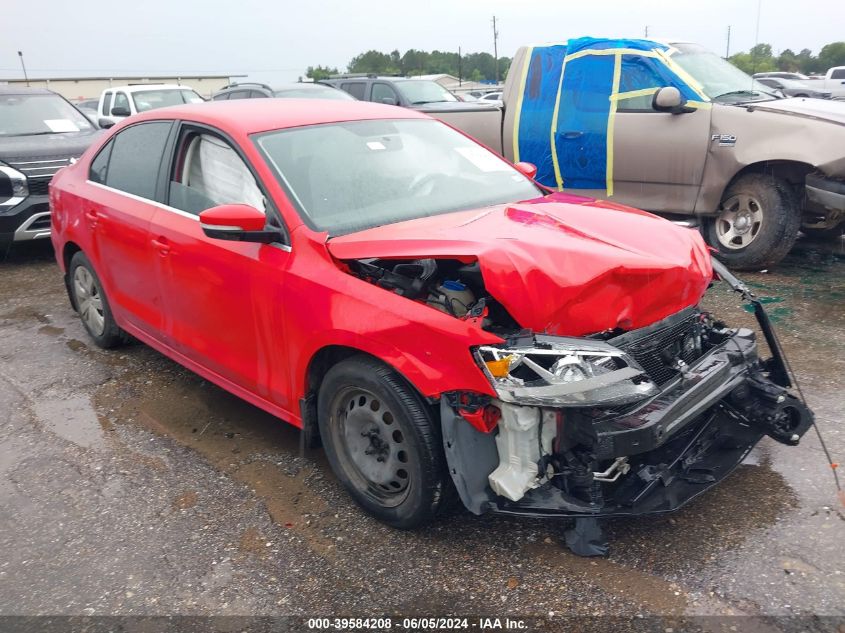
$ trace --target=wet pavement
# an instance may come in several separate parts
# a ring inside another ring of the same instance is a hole
[[[712,614],[845,615],[845,510],[837,501],[829,468],[812,431],[796,449],[764,439],[745,464],[720,486],[672,516],[610,521],[611,554],[606,559],[580,559],[561,546],[563,524],[456,512],[420,532],[400,532],[383,526],[358,510],[337,483],[320,451],[299,458],[297,431],[137,343],[109,352],[94,347],[71,309],[47,244],[16,251],[0,272],[0,614],[381,615],[513,614],[522,616],[555,614],[678,615]],[[765,300],[835,460],[845,460],[845,431],[842,424],[845,353],[845,245],[802,245],[775,271],[742,275]],[[738,299],[720,283],[709,292],[705,303],[731,324],[755,324]]]

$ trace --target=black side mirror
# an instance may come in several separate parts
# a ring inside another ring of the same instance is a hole
[[[107,118],[101,118],[98,120],[98,124],[101,129],[108,129],[115,125],[115,122]]]
[[[127,117],[131,115],[129,108],[122,106],[116,106],[118,107],[113,107],[111,111],[111,115],[114,116]]]
[[[692,112],[696,109],[686,106],[687,102],[676,87],[669,86],[658,89],[653,98],[652,105],[653,109],[659,112],[667,112],[673,114],[679,114]]]

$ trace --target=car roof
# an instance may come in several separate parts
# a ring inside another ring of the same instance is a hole
[[[20,86],[4,85],[0,85],[0,94],[9,95],[43,94],[57,94],[52,91],[45,88],[36,88]]]
[[[224,100],[174,106],[153,110],[131,117],[131,121],[171,119],[185,120],[210,125],[230,132],[235,131],[248,134],[272,130],[345,121],[388,119],[427,119],[428,115],[409,109],[362,101],[314,99],[246,99],[232,101]]]
[[[136,92],[166,89],[164,90],[178,89],[193,90],[191,87],[183,85],[171,84],[135,84],[137,85],[114,86],[107,89],[109,91],[113,91],[120,90],[130,92]]]

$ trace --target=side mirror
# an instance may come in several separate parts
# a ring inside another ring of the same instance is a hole
[[[123,106],[116,106],[118,107],[113,107],[111,111],[111,115],[114,116],[127,117],[131,115],[131,113],[129,109]]]
[[[266,222],[265,214],[251,206],[243,204],[229,204],[211,208],[201,212],[199,216],[201,227],[206,236],[216,239],[247,242],[270,243],[282,241],[284,236],[280,230],[265,230]]]
[[[97,123],[101,129],[108,129],[114,126],[115,122],[110,119],[106,118],[100,118]]]
[[[534,179],[536,175],[538,170],[537,166],[532,163],[528,162],[518,162],[513,165],[518,171],[530,179]]]
[[[661,112],[667,112],[673,114],[680,114],[694,111],[694,109],[686,105],[686,100],[677,88],[672,86],[659,88],[653,98],[652,106],[654,110]]]
[[[391,97],[386,97],[381,99],[381,103],[388,105],[397,105],[396,99]]]

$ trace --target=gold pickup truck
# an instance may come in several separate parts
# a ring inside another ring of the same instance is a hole
[[[733,268],[758,270],[776,264],[792,247],[800,231],[818,236],[841,236],[845,212],[845,101],[781,97],[716,55],[695,44],[634,40],[581,38],[561,44],[523,47],[516,53],[504,87],[503,102],[498,118],[488,112],[453,117],[447,112],[431,114],[463,130],[511,160],[534,163],[538,168],[537,181],[549,188],[613,200],[664,215],[697,217],[707,242],[718,250],[720,258]]]

